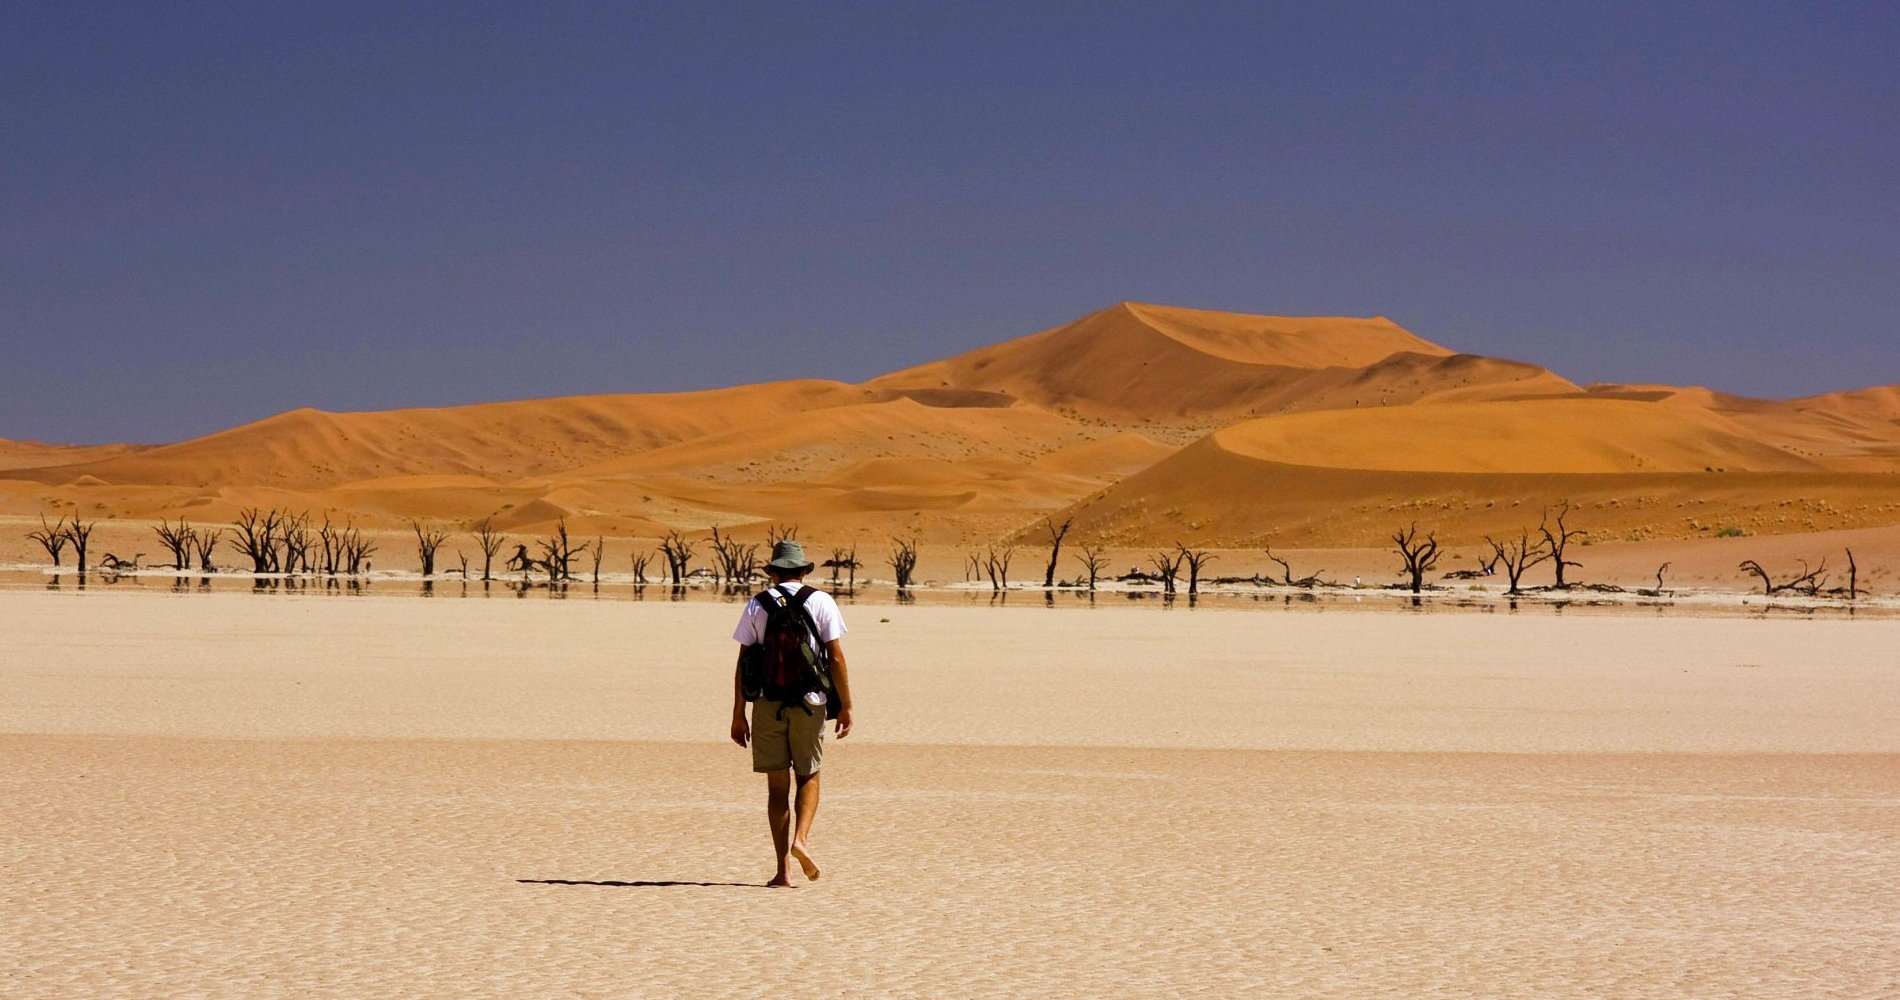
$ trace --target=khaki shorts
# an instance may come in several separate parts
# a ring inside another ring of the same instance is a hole
[[[754,772],[765,773],[794,768],[799,775],[808,776],[819,771],[822,761],[826,719],[824,706],[813,706],[808,714],[804,705],[796,703],[781,706],[779,702],[762,698],[753,703],[751,722],[751,747]]]

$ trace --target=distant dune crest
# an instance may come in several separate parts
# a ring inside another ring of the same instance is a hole
[[[1424,496],[1455,497],[1473,531],[1503,518],[1499,499],[1592,498],[1628,522],[1630,504],[1655,506],[1635,530],[1652,530],[1668,516],[1657,497],[1677,495],[1760,521],[1787,489],[1878,497],[1900,471],[1900,385],[1783,401],[1752,400],[1688,386],[1575,384],[1535,364],[1456,353],[1382,318],[1260,316],[1124,302],[1058,327],[856,384],[811,379],[687,393],[574,397],[357,414],[300,409],[196,439],[158,447],[66,447],[0,440],[0,513],[37,514],[52,499],[112,517],[225,519],[245,505],[288,506],[376,524],[419,518],[531,531],[564,517],[578,531],[629,534],[793,520],[839,535],[919,534],[945,542],[1009,536],[1048,516],[1076,517],[1079,529],[1125,544],[1164,544],[1182,538],[1239,544],[1270,536],[1342,543],[1374,541],[1394,512]],[[1865,522],[1900,523],[1900,508],[1864,504]],[[1692,517],[1676,533],[1707,530]]]

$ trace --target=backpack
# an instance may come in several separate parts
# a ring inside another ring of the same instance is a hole
[[[815,650],[818,632],[805,603],[818,591],[806,585],[793,593],[780,585],[764,591],[754,599],[766,615],[761,642],[744,647],[740,680],[747,701],[764,698],[812,711],[803,699],[807,693],[817,691],[826,694],[826,718],[836,718],[840,702],[833,688],[828,659],[821,645]]]

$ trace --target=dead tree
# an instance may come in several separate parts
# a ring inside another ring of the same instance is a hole
[[[601,568],[604,556],[604,536],[596,536],[591,552],[592,560],[592,583],[597,587],[600,582]]]
[[[758,563],[758,547],[756,543],[742,543],[728,536],[722,536],[715,525],[712,540],[717,569],[723,579],[731,583],[748,582],[756,572]]]
[[[794,524],[782,526],[774,524],[767,527],[767,543],[769,547],[775,547],[782,541],[798,539],[798,526]]]
[[[1424,578],[1436,565],[1442,552],[1435,538],[1435,533],[1428,533],[1423,539],[1419,539],[1417,525],[1415,521],[1409,529],[1396,532],[1391,536],[1404,562],[1403,572],[1410,577],[1410,588],[1414,594],[1421,593]]]
[[[671,530],[661,542],[660,549],[668,564],[672,582],[675,586],[683,584],[687,569],[694,552],[694,545],[676,530]]]
[[[1187,563],[1189,574],[1189,583],[1188,594],[1193,595],[1198,595],[1198,580],[1203,566],[1214,558],[1204,550],[1192,550],[1177,541],[1177,549],[1180,554],[1176,564],[1183,562]]]
[[[459,564],[459,572],[462,579],[466,584],[468,577],[468,557],[459,547],[455,551]]]
[[[1503,566],[1509,583],[1507,593],[1513,595],[1519,594],[1521,580],[1529,568],[1549,559],[1553,556],[1544,540],[1533,541],[1528,529],[1523,529],[1517,541],[1500,542],[1487,536],[1485,540],[1493,552],[1492,564]]]
[[[191,553],[193,531],[182,517],[180,521],[175,527],[162,519],[160,525],[153,528],[160,541],[171,554],[173,569],[180,571],[188,570]]]
[[[981,581],[984,577],[984,567],[981,553],[977,552],[966,553],[966,562],[965,567],[966,581]]]
[[[1082,556],[1077,557],[1082,564],[1087,573],[1088,589],[1093,592],[1097,586],[1097,581],[1101,571],[1105,568],[1105,560],[1099,546],[1083,546]]]
[[[917,550],[917,542],[915,538],[905,539],[892,536],[892,541],[896,546],[887,560],[893,569],[898,590],[904,590],[910,587],[918,557]]]
[[[631,567],[636,585],[647,584],[646,571],[654,553],[636,549],[631,555]]]
[[[826,560],[822,565],[831,569],[831,581],[835,588],[839,581],[839,569],[849,570],[849,581],[846,585],[847,589],[855,590],[855,571],[860,565],[855,556],[855,545],[849,549],[834,548],[832,557]]]
[[[1665,562],[1659,566],[1655,573],[1656,581],[1655,590],[1647,592],[1647,596],[1654,596],[1659,597],[1668,596],[1669,592],[1664,589],[1664,580],[1666,572],[1672,566],[1672,562]],[[1639,590],[1638,594],[1643,594],[1643,591]]]
[[[317,529],[317,545],[321,559],[321,565],[316,569],[326,576],[335,576],[341,561],[341,533],[326,514],[324,521]]]
[[[575,555],[586,552],[589,547],[586,543],[578,547],[572,545],[563,517],[557,521],[557,528],[548,538],[540,542],[543,568],[548,572],[550,584],[573,579],[569,565]]]
[[[47,524],[42,513],[40,517],[42,528],[38,530],[29,532],[27,537],[44,548],[56,569],[62,565],[62,554],[68,543],[64,517],[51,526]]]
[[[344,556],[345,567],[348,575],[355,576],[366,573],[369,568],[369,557],[378,546],[364,538],[359,528],[350,527],[346,530],[340,549]]]
[[[1566,500],[1558,505],[1554,514],[1555,530],[1551,529],[1549,522],[1552,518],[1548,510],[1539,530],[1543,534],[1550,561],[1554,562],[1555,588],[1560,590],[1568,588],[1565,578],[1565,567],[1581,567],[1581,563],[1567,560],[1565,553],[1571,541],[1586,534],[1583,530],[1569,530],[1565,523],[1571,508]]]
[[[140,570],[143,553],[136,553],[131,560],[125,560],[112,553],[108,552],[101,561],[101,570],[114,574],[125,573],[135,573]]]
[[[527,544],[517,543],[516,553],[506,561],[505,568],[511,572],[520,572],[526,577],[539,563],[529,555]]]
[[[489,519],[484,519],[474,534],[483,555],[483,571],[482,580],[487,581],[492,578],[492,560],[506,542],[505,537],[494,532]]]
[[[1070,529],[1073,517],[1065,519],[1059,527],[1055,525],[1052,518],[1045,521],[1045,527],[1051,539],[1051,551],[1045,574],[1045,588],[1053,588],[1055,581],[1055,573],[1063,540]]]
[[[1810,569],[1806,561],[1801,559],[1802,573],[1784,582],[1776,583],[1764,568],[1754,560],[1745,560],[1738,568],[1759,577],[1764,588],[1764,596],[1772,596],[1779,593],[1790,592],[1806,596],[1816,596],[1826,582],[1826,561],[1824,558],[1820,566]]]
[[[253,563],[252,572],[260,574],[272,572],[276,564],[275,540],[280,521],[280,515],[275,509],[265,512],[251,506],[241,511],[232,530],[238,547]]]
[[[839,571],[855,561],[847,550],[841,547],[835,547],[832,552],[831,557],[823,562],[822,567],[831,569],[830,580],[835,589],[839,582]]]
[[[308,512],[301,515],[286,515],[277,536],[284,552],[279,563],[282,573],[291,574],[310,570],[308,555],[311,542],[308,527]]]
[[[1159,552],[1150,557],[1150,561],[1155,570],[1156,577],[1162,584],[1165,593],[1172,594],[1176,592],[1176,579],[1179,569],[1180,557],[1177,553]]]
[[[214,552],[224,535],[226,529],[217,528],[213,529],[193,530],[193,539],[197,552],[198,569],[202,573],[211,573],[217,571],[212,559]]]
[[[1000,553],[992,543],[988,548],[985,560],[985,569],[994,591],[1007,590],[1009,565],[1013,556],[1014,546],[1007,544]]]
[[[417,521],[412,520],[412,530],[416,536],[421,570],[421,574],[426,577],[434,575],[436,551],[446,539],[448,533],[432,528],[426,529]]]
[[[77,569],[81,574],[85,573],[88,567],[87,554],[90,536],[96,527],[96,521],[86,524],[76,513],[65,529],[65,536],[74,549]]]
[[[1323,570],[1304,577],[1296,578],[1293,574],[1288,561],[1274,554],[1269,546],[1264,549],[1264,553],[1269,560],[1277,564],[1282,568],[1283,582],[1286,586],[1310,589],[1316,586],[1321,582],[1320,575]]]
[[[1481,555],[1479,558],[1480,568],[1482,575],[1489,576],[1494,574],[1501,559],[1500,553],[1495,552],[1495,546],[1491,558],[1487,559]]]
[[[1857,565],[1851,548],[1846,550],[1847,559],[1849,568],[1848,573],[1848,587],[1847,596],[1850,601],[1858,599]]]

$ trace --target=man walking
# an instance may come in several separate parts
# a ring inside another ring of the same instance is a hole
[[[819,801],[819,781],[827,717],[835,717],[837,738],[847,737],[852,727],[852,704],[841,637],[847,632],[836,602],[828,594],[805,586],[802,578],[814,568],[796,540],[779,541],[766,568],[774,586],[747,603],[733,637],[741,646],[735,677],[731,739],[741,747],[751,746],[754,772],[767,774],[769,822],[778,866],[769,887],[790,887],[788,859],[796,859],[808,881],[821,877],[807,844]],[[818,680],[768,684],[761,690],[747,692],[747,658],[768,658],[768,639],[774,645],[791,641],[779,633],[790,627],[821,671],[828,668],[831,692]],[[755,694],[750,724],[746,716],[747,693]],[[791,791],[796,776],[795,827]]]

